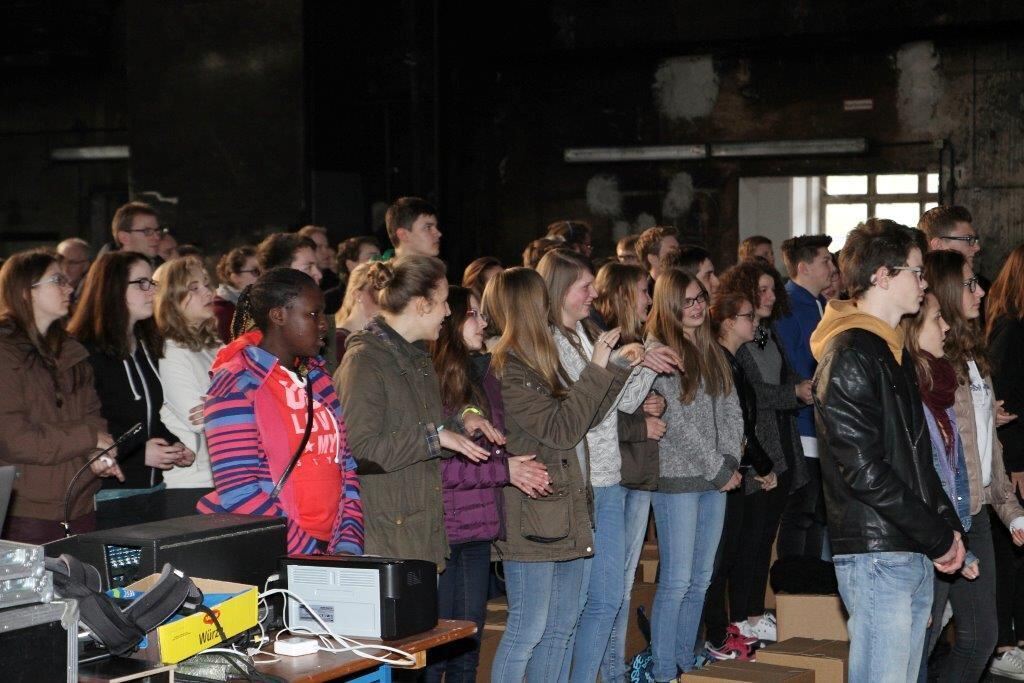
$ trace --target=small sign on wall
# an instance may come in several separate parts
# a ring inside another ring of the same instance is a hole
[[[873,98],[863,98],[859,99],[843,99],[843,110],[847,112],[858,111],[870,111],[874,109],[874,102]]]

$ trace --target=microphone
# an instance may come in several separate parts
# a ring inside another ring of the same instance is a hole
[[[113,444],[90,458],[87,461],[76,473],[69,484],[65,492],[63,508],[63,520],[60,524],[64,529],[65,537],[70,537],[69,507],[72,499],[71,494],[78,479],[90,466],[94,462],[102,457],[142,430],[144,424],[140,421],[120,435]]]

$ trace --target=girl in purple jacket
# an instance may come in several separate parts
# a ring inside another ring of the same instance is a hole
[[[534,455],[509,456],[504,450],[504,419],[499,382],[488,370],[489,355],[481,355],[487,323],[476,296],[466,288],[450,286],[447,300],[452,314],[443,322],[437,342],[432,343],[432,356],[441,386],[442,401],[447,417],[453,406],[468,406],[462,410],[486,415],[495,429],[490,438],[477,436],[478,444],[490,449],[490,458],[475,463],[458,454],[442,460],[444,519],[451,553],[444,572],[439,576],[439,618],[474,621],[478,635],[437,651],[441,659],[427,669],[426,682],[440,682],[443,675],[448,683],[475,683],[479,654],[479,638],[483,628],[487,600],[491,542],[502,536],[501,489],[510,483],[533,497],[548,493],[546,467],[534,460]]]

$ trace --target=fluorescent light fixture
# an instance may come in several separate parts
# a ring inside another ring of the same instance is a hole
[[[866,153],[868,141],[864,138],[842,138],[840,139],[793,140],[762,142],[741,142],[717,143],[710,145],[710,155],[714,158],[764,157],[781,156],[805,156]]]
[[[130,157],[129,145],[103,145],[101,146],[90,146],[55,148],[50,153],[51,160],[58,161],[91,161],[124,160]]]
[[[565,149],[564,154],[564,161],[572,163],[679,160],[694,160],[707,158],[707,150],[704,144],[693,144],[691,145],[625,147],[577,148]]]

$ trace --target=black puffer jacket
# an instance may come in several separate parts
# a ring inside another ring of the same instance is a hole
[[[923,413],[914,365],[904,348],[902,364],[897,364],[885,340],[865,329],[853,328],[837,333],[820,359],[814,382],[814,404],[824,491],[833,553],[840,554],[897,551],[920,552],[933,559],[943,556],[952,545],[954,530],[964,533],[955,511],[944,493],[932,463],[930,440]]]

